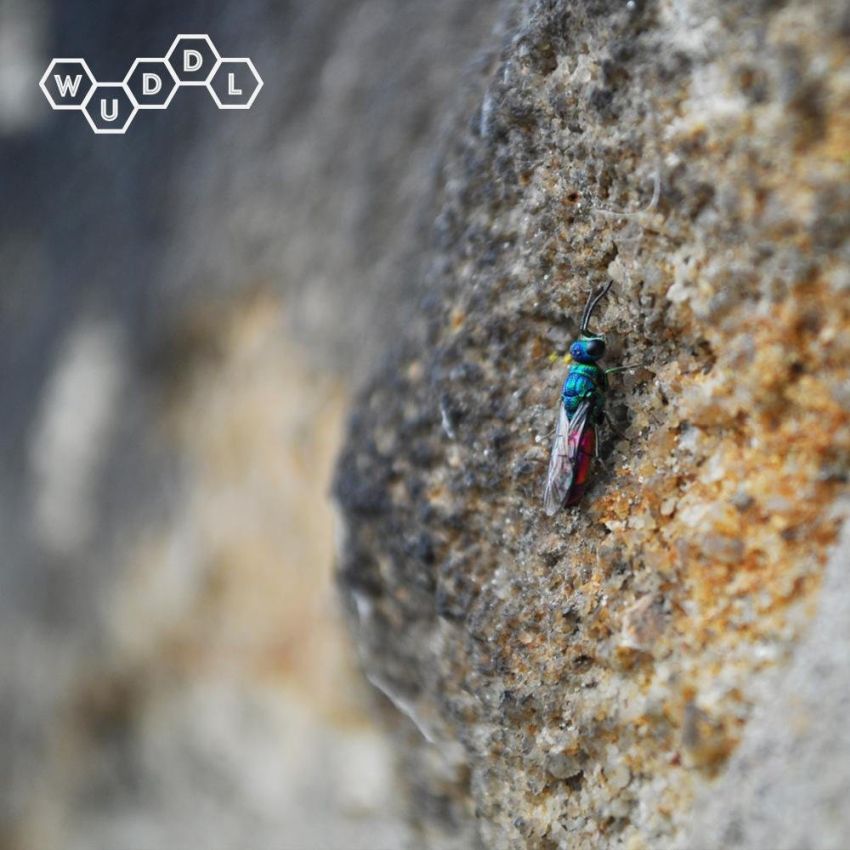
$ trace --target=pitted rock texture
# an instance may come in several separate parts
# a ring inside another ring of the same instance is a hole
[[[419,730],[406,736],[411,807],[423,847],[570,848],[701,846],[687,829],[728,768],[756,705],[768,699],[816,612],[824,569],[842,521],[850,447],[850,145],[850,14],[834,3],[575,2],[514,3],[502,47],[485,72],[478,110],[456,125],[439,171],[440,205],[431,251],[428,299],[357,403],[337,475],[336,493],[346,521],[338,574],[366,674]],[[542,487],[566,353],[589,290],[610,277],[616,283],[593,323],[609,335],[607,365],[639,364],[613,380],[608,406],[625,436],[603,429],[602,457],[583,504],[548,521],[541,509]]]

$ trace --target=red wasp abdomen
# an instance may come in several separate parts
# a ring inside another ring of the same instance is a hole
[[[565,502],[565,506],[573,506],[580,501],[585,491],[592,459],[595,453],[596,445],[596,428],[588,424],[581,435],[579,442],[575,464],[575,475],[569,493]]]

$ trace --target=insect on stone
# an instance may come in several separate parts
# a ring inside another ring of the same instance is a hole
[[[592,457],[598,456],[597,429],[605,417],[605,396],[608,389],[608,374],[624,368],[603,369],[598,362],[604,356],[606,345],[604,335],[593,333],[588,325],[596,307],[613,285],[610,281],[592,292],[585,306],[580,325],[580,337],[570,345],[571,364],[564,382],[560,398],[557,430],[552,448],[544,495],[544,508],[547,515],[552,516],[563,507],[572,506],[579,502],[586,490]]]

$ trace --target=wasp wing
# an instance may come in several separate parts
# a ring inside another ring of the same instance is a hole
[[[563,402],[559,404],[560,413],[558,425],[552,448],[544,495],[544,511],[549,516],[553,515],[565,504],[575,475],[575,463],[582,435],[586,426],[590,403],[586,401],[580,404],[572,418],[568,418]]]

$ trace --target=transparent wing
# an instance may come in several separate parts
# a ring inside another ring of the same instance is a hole
[[[572,418],[568,418],[562,402],[558,404],[560,411],[558,425],[552,448],[544,495],[544,511],[549,516],[553,515],[564,505],[574,478],[575,464],[578,448],[586,423],[590,406],[589,402],[582,402]]]

